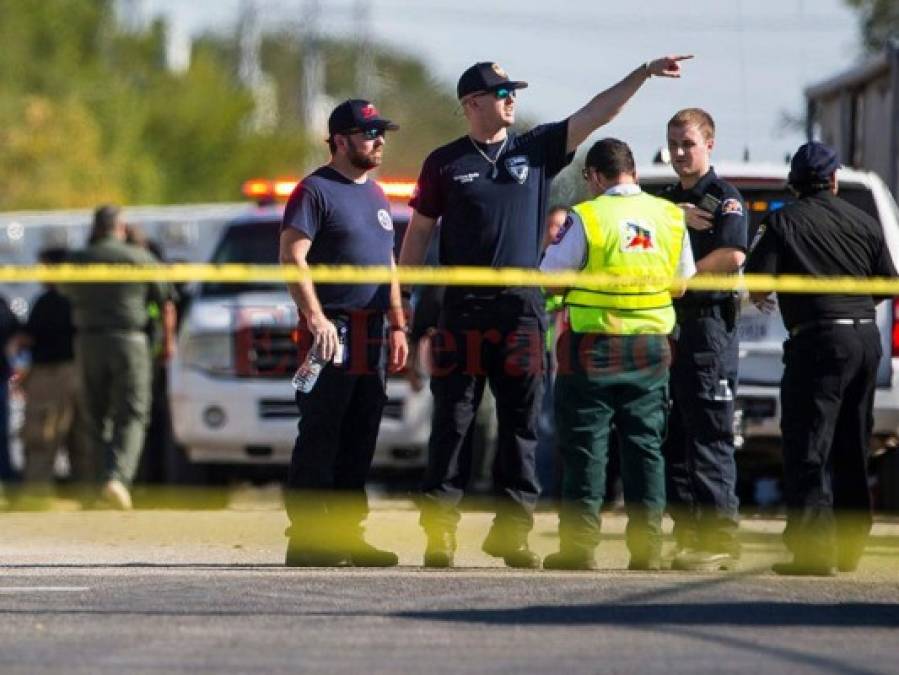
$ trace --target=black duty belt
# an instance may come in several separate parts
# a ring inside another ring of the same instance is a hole
[[[868,318],[862,319],[840,318],[838,319],[828,319],[814,320],[800,323],[790,329],[789,332],[790,337],[794,337],[808,330],[812,329],[837,325],[848,326],[854,326],[874,324],[876,320]]]

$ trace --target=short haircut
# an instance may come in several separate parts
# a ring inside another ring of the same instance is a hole
[[[635,160],[630,148],[625,142],[614,138],[605,138],[596,142],[588,151],[585,162],[585,166],[594,169],[607,179],[612,180],[623,174],[634,176],[636,172]]]
[[[706,140],[715,139],[715,124],[713,119],[709,113],[700,108],[687,108],[679,111],[668,121],[668,128],[675,126],[680,127],[695,125]]]
[[[38,261],[43,264],[61,264],[67,261],[68,257],[68,250],[63,247],[43,248],[38,254]]]
[[[94,213],[92,226],[89,237],[89,241],[93,242],[112,235],[115,229],[118,218],[120,214],[120,208],[112,205],[104,205],[97,208]]]
[[[560,203],[556,203],[551,205],[547,211],[547,214],[551,214],[559,211],[563,211],[568,212],[571,208],[568,206]]]

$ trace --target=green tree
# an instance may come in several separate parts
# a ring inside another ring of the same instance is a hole
[[[848,5],[858,10],[863,42],[866,50],[870,53],[881,52],[891,38],[899,39],[899,2],[895,0],[846,0]]]
[[[249,176],[297,175],[326,156],[324,143],[303,126],[299,113],[302,46],[293,33],[266,36],[262,57],[264,69],[276,86],[277,122],[263,129],[254,124],[254,98],[237,76],[238,35],[207,35],[196,41],[189,70],[174,73],[165,67],[166,23],[157,21],[141,32],[125,31],[116,23],[113,0],[0,0],[0,173],[0,209],[84,207],[106,200],[128,204],[189,202],[237,199],[239,186]],[[355,68],[360,56],[357,44],[329,39],[323,44],[328,95],[336,101],[351,96],[373,97],[385,113],[403,127],[399,134],[392,135],[383,175],[414,175],[427,152],[464,131],[455,100],[445,86],[431,80],[420,61],[382,48],[375,51],[373,80],[357,91]]]

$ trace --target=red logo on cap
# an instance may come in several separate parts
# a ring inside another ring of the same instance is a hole
[[[361,109],[361,113],[364,119],[369,119],[374,118],[378,116],[378,111],[373,104],[368,104]]]

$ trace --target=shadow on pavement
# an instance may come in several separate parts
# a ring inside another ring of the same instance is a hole
[[[405,612],[398,615],[406,618],[439,621],[468,623],[560,626],[587,625],[639,626],[664,624],[772,627],[778,626],[827,627],[883,627],[896,628],[899,624],[899,603],[845,603],[839,604],[788,602],[731,602],[713,603],[679,602],[675,604],[660,603],[632,604],[547,605],[516,608],[445,610]]]

